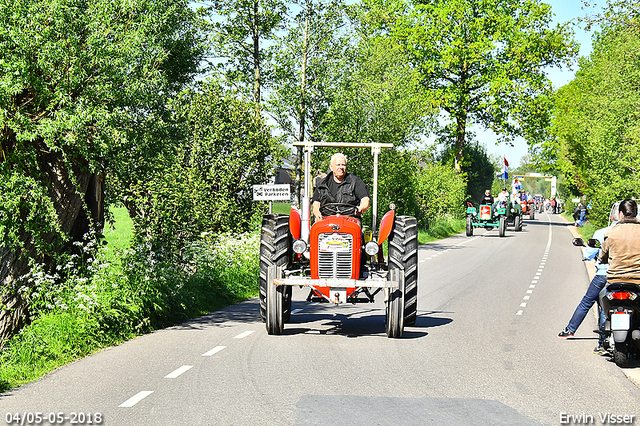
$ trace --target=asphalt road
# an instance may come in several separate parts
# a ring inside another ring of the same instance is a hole
[[[381,296],[376,303],[335,307],[305,303],[305,290],[294,289],[294,313],[282,336],[268,336],[258,314],[258,303],[255,299],[131,341],[59,369],[37,382],[0,394],[0,424],[18,412],[27,425],[29,413],[42,413],[44,424],[51,424],[50,413],[61,413],[67,423],[94,424],[97,412],[105,425],[495,425],[624,424],[640,424],[640,391],[613,362],[592,352],[597,343],[594,317],[590,313],[572,341],[557,338],[586,290],[589,280],[578,249],[572,246],[568,223],[556,216],[541,214],[517,233],[510,227],[505,238],[499,238],[497,230],[477,230],[472,238],[461,235],[419,247],[419,316],[414,327],[406,327],[403,339],[388,339],[384,331],[384,307]]]

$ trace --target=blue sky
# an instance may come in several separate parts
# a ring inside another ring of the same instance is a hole
[[[580,56],[588,56],[591,51],[591,40],[592,32],[585,32],[583,28],[577,24],[577,18],[586,16],[588,11],[582,9],[583,5],[582,0],[547,0],[546,3],[550,4],[555,15],[554,20],[554,24],[573,20],[575,24],[574,26],[575,38],[580,44]],[[504,155],[512,167],[518,165],[522,157],[527,154],[527,143],[522,139],[514,141],[514,148],[504,144],[495,145],[496,135],[490,131],[484,131],[480,128],[474,127],[471,129],[476,132],[478,140],[486,146],[488,153],[502,156]],[[574,73],[577,68],[577,64],[572,70],[564,69],[565,70],[553,69],[549,69],[549,76],[555,88],[561,87],[573,79]],[[593,14],[593,8],[590,13]]]

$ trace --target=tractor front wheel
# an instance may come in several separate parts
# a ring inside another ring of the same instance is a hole
[[[506,232],[506,218],[503,216],[501,216],[499,220],[499,235],[500,237],[504,237]]]
[[[466,236],[472,236],[473,234],[473,227],[472,220],[471,216],[468,216],[466,222]]]
[[[267,313],[268,295],[269,285],[273,286],[272,282],[275,276],[271,276],[271,282],[269,282],[269,269],[273,266],[274,273],[277,267],[286,268],[291,260],[291,246],[288,226],[289,216],[281,214],[270,214],[263,217],[261,232],[260,250],[259,281],[260,314],[263,322],[267,322]],[[288,321],[291,311],[291,294],[292,288],[288,285],[282,291],[283,322]]]
[[[398,338],[402,337],[404,326],[404,318],[405,314],[404,307],[404,274],[402,270],[396,269],[389,271],[391,281],[398,281],[398,288],[394,288],[388,289],[388,294],[386,306],[386,312],[385,329],[386,333],[389,338]]]
[[[285,286],[277,286],[273,284],[273,278],[281,274],[279,268],[271,266],[267,274],[267,286],[266,309],[266,327],[268,335],[280,335],[283,333],[284,325],[284,290]]]

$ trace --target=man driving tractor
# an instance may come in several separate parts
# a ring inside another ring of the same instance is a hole
[[[331,213],[322,213],[327,204],[344,204],[354,206],[351,208],[344,208],[348,206],[337,206],[339,211],[344,211],[342,214],[359,217],[370,207],[370,194],[364,182],[357,176],[346,172],[347,166],[347,161],[345,156],[341,153],[336,153],[331,158],[330,165],[331,171],[318,185],[315,189],[312,200],[313,214],[316,221],[320,220],[324,216]]]

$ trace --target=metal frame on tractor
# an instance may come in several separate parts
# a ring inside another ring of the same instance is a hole
[[[388,337],[402,337],[404,326],[415,324],[417,312],[417,220],[412,216],[397,216],[394,205],[384,216],[377,227],[377,200],[378,156],[383,148],[392,148],[393,144],[371,143],[346,143],[301,142],[293,144],[304,148],[304,191],[301,198],[301,208],[292,207],[289,215],[270,214],[263,217],[260,256],[260,301],[261,315],[265,323],[268,334],[282,334],[291,313],[292,286],[309,287],[307,301],[331,303],[338,306],[347,303],[373,303],[376,296],[383,291],[386,304],[385,329]],[[370,148],[373,156],[373,178],[372,223],[370,232],[363,232],[361,221],[351,216],[340,214],[326,216],[312,224],[310,199],[311,185],[311,157],[314,147],[341,147]],[[382,244],[388,240],[388,254],[384,256]]]

